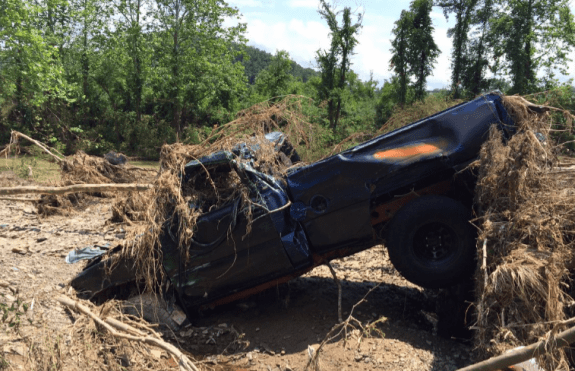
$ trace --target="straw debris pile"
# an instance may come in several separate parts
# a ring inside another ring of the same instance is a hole
[[[115,183],[119,184],[132,183],[145,183],[147,178],[152,174],[151,169],[144,169],[127,165],[115,165],[100,157],[91,156],[81,151],[79,151],[73,155],[67,157],[60,163],[61,171],[61,179],[60,186],[66,186],[80,184],[110,184]],[[71,193],[63,195],[44,195],[37,205],[38,213],[42,215],[47,215],[67,213],[71,208],[81,206],[86,198],[86,193]],[[104,192],[102,193],[93,193],[92,196],[103,197],[113,197],[117,194],[113,192]]]
[[[265,138],[266,133],[280,130],[296,145],[308,145],[312,126],[305,121],[301,111],[301,97],[289,96],[276,103],[264,102],[239,113],[235,120],[225,125],[215,128],[199,145],[187,145],[179,143],[164,146],[161,150],[160,171],[151,190],[145,193],[130,193],[124,198],[117,201],[113,206],[113,221],[123,221],[134,226],[131,230],[134,237],[124,244],[122,255],[134,262],[140,279],[145,280],[147,290],[153,290],[161,279],[161,252],[159,238],[165,223],[176,224],[183,257],[193,235],[198,217],[208,211],[216,209],[240,199],[239,212],[247,216],[248,224],[251,219],[252,203],[249,184],[240,180],[242,176],[241,163],[249,163],[254,169],[281,179],[292,163],[289,159],[291,152],[283,153],[276,150],[277,144]],[[236,166],[231,166],[230,171],[221,171],[221,166],[205,167],[189,179],[183,176],[186,163],[223,150],[230,151],[243,143],[253,151],[253,158],[245,159],[240,156],[234,158]]]
[[[60,165],[61,179],[56,186],[62,187],[83,184],[104,184],[133,183],[137,181],[147,183],[155,171],[134,166],[126,165],[115,165],[100,157],[90,156],[80,150],[75,154],[67,157],[54,148],[48,146],[20,132],[12,131],[10,143],[0,152],[0,157],[12,154],[16,156],[20,154],[19,144],[21,139],[31,142],[37,146],[36,150],[43,155],[48,155],[52,161],[56,162]],[[64,195],[45,195],[36,203],[38,214],[46,216],[56,214],[67,214],[75,207],[81,207],[86,199],[86,193],[69,193]],[[104,192],[92,193],[93,196],[104,197],[115,197],[115,192]]]
[[[500,131],[493,128],[489,139],[482,148],[475,204],[479,213],[478,262],[479,268],[476,273],[476,345],[482,358],[501,354],[509,349],[547,339],[549,353],[537,360],[547,370],[568,369],[568,355],[554,346],[554,334],[565,329],[562,321],[575,314],[571,276],[573,272],[575,229],[575,170],[563,172],[555,155],[558,147],[553,145],[550,135],[554,115],[558,114],[552,107],[536,107],[519,96],[504,97],[504,103],[517,126],[517,132],[505,143]],[[560,111],[569,126],[572,122],[572,115]]]

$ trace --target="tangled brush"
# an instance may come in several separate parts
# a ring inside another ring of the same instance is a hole
[[[125,166],[113,164],[103,158],[88,155],[81,151],[67,157],[55,149],[24,134],[16,131],[12,131],[10,143],[0,152],[0,156],[6,156],[10,153],[19,154],[20,150],[19,143],[22,138],[36,145],[42,154],[50,156],[51,160],[59,164],[62,178],[57,186],[68,186],[82,184],[111,184],[141,182],[147,183],[155,170],[142,168],[129,165]],[[86,198],[84,193],[70,193],[63,195],[44,195],[36,204],[39,214],[45,216],[55,214],[68,213],[71,209],[82,205]],[[101,197],[111,197],[116,196],[114,192],[92,194]]]
[[[564,350],[555,347],[554,336],[560,330],[566,317],[572,315],[575,303],[572,298],[570,277],[575,245],[575,190],[573,186],[574,171],[561,171],[556,155],[558,147],[553,145],[550,133],[555,112],[554,108],[536,106],[517,96],[504,97],[504,105],[516,124],[516,133],[505,141],[500,131],[492,127],[489,139],[482,147],[475,203],[479,215],[478,260],[479,268],[476,273],[476,345],[481,357],[495,356],[513,348],[545,339],[548,345],[546,355],[539,357],[538,363],[547,370],[569,369],[567,356]]]
[[[248,234],[252,210],[251,188],[249,182],[243,182],[243,165],[247,164],[257,171],[282,179],[288,169],[293,165],[292,160],[297,160],[293,147],[286,140],[278,152],[278,143],[266,139],[265,134],[280,130],[298,146],[307,146],[311,141],[311,125],[305,121],[301,109],[301,97],[289,96],[276,103],[264,102],[239,113],[234,121],[215,129],[198,145],[187,145],[179,143],[162,146],[160,157],[160,172],[150,191],[140,194],[130,194],[113,205],[113,221],[122,221],[133,225],[131,239],[123,245],[122,256],[134,262],[140,279],[145,281],[147,290],[153,290],[162,279],[160,234],[166,225],[176,225],[182,257],[187,259],[186,248],[194,234],[197,220],[203,213],[220,208],[239,199],[239,212],[244,213],[248,221]],[[226,151],[233,158],[229,171],[221,171],[220,165],[201,165],[202,169],[190,177],[184,176],[186,164],[219,151]],[[246,158],[237,155],[238,148],[250,148],[253,156]]]
[[[76,154],[66,157],[60,162],[61,176],[60,186],[66,186],[80,184],[120,184],[140,182],[145,184],[155,171],[151,169],[145,169],[128,165],[115,165],[100,157],[90,156],[80,150]],[[82,193],[71,193],[63,195],[44,195],[37,203],[38,213],[42,215],[48,215],[65,213],[74,207],[81,206],[86,199],[86,194]],[[117,195],[113,192],[94,193],[93,196],[104,197],[114,197]]]

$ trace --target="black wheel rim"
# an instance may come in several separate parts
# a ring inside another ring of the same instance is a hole
[[[432,264],[448,260],[457,252],[458,239],[457,235],[451,227],[441,223],[433,222],[422,226],[415,232],[413,240],[413,250],[417,259],[426,264]]]

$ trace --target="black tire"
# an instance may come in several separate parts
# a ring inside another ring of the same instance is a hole
[[[474,271],[476,254],[475,245],[476,232],[469,222],[471,215],[470,211],[456,200],[442,196],[423,196],[402,207],[388,224],[386,243],[390,259],[397,270],[409,281],[420,286],[433,289],[449,287],[459,283],[463,280],[470,278]]]

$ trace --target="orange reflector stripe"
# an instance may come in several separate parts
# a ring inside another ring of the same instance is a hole
[[[423,154],[427,154],[432,153],[439,150],[440,148],[434,145],[430,144],[421,144],[419,145],[409,146],[397,148],[375,153],[374,156],[377,159],[392,158],[397,158],[406,157]]]

